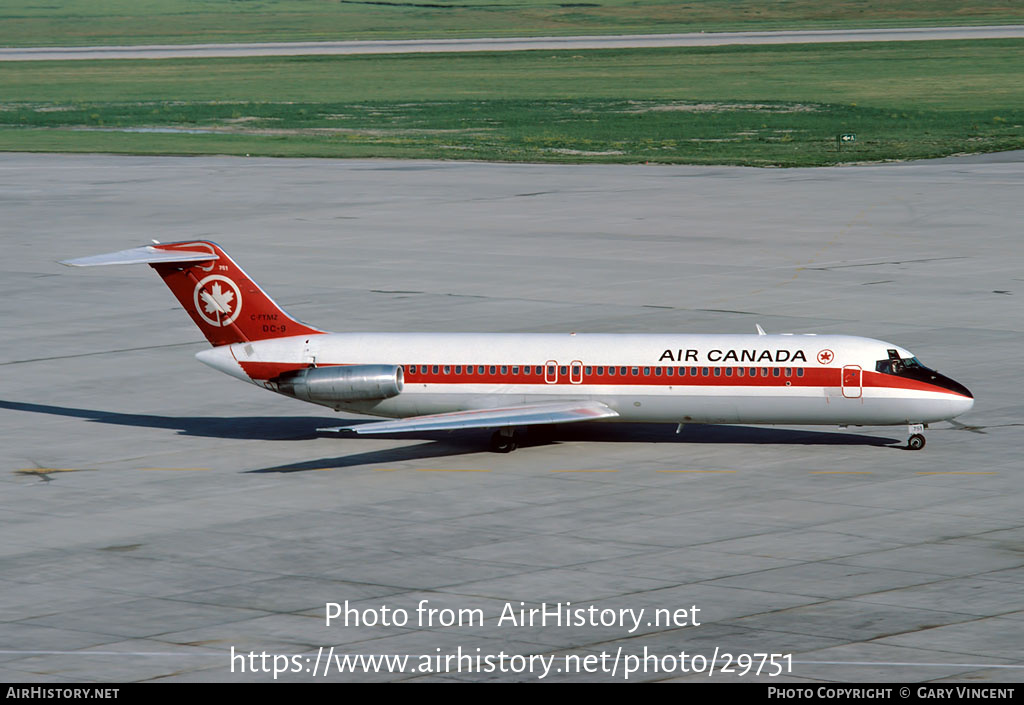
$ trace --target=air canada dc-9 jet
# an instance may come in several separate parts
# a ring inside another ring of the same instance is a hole
[[[631,334],[331,333],[306,325],[287,314],[214,242],[192,241],[150,245],[61,263],[72,266],[148,263],[161,277],[213,346],[196,354],[199,361],[237,378],[281,394],[334,409],[392,419],[317,430],[374,434],[479,428],[493,428],[492,450],[506,453],[516,448],[517,427],[599,421],[688,424],[907,425],[910,450],[924,447],[924,424],[953,418],[973,408],[973,395],[961,384],[923,365],[911,352],[896,345],[863,337],[804,334],[767,335],[758,325],[758,334]]]

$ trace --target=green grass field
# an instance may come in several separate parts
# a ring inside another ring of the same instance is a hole
[[[921,158],[960,153],[1024,148],[1024,40],[971,41],[593,51],[149,61],[27,62],[4,65],[0,77],[0,150],[301,156],[447,158],[515,161],[713,163],[797,166],[856,161]],[[837,151],[836,134],[857,133],[857,142]]]
[[[597,34],[849,27],[1024,23],[1024,5],[1008,0],[828,0],[687,0],[354,0],[72,0],[43,4],[27,0],[6,0],[0,4],[0,46],[124,44],[271,41],[390,38]]]

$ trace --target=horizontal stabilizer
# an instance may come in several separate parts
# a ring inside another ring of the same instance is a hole
[[[59,263],[68,266],[95,266],[125,264],[143,264],[189,262],[210,261],[219,259],[219,256],[211,252],[158,249],[152,246],[144,246],[116,252],[62,261]]]
[[[618,417],[618,413],[601,402],[593,401],[581,401],[569,402],[553,401],[499,408],[479,409],[413,417],[395,420],[316,429],[321,432],[351,431],[360,434],[375,434],[479,428],[485,428],[568,423]]]

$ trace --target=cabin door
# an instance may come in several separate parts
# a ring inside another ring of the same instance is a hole
[[[845,365],[842,370],[842,393],[844,397],[851,398],[862,398],[862,382],[863,372],[861,367],[857,365]]]

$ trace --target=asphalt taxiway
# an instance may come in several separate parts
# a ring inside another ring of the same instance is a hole
[[[351,55],[501,51],[568,50],[818,43],[1002,39],[1024,37],[1024,25],[993,25],[985,26],[882,28],[876,29],[798,30],[622,35],[475,38],[241,43],[57,47],[0,47],[0,61],[209,58],[260,56]]]
[[[273,680],[268,673],[232,672],[231,650],[297,656],[300,669],[277,680],[309,681],[317,654],[455,654],[570,655],[791,654],[792,670],[776,681],[1020,681],[1024,673],[1024,485],[1020,460],[1024,411],[1017,370],[1023,339],[1021,307],[1024,158],[1020,154],[890,165],[788,170],[717,167],[493,165],[470,163],[34,155],[4,154],[0,157],[3,259],[0,269],[0,681]],[[69,270],[55,262],[162,240],[213,238],[295,316],[329,330],[683,332],[841,332],[893,341],[973,390],[978,403],[957,422],[934,424],[920,453],[900,449],[906,429],[700,427],[579,425],[505,455],[486,453],[487,432],[340,439],[315,436],[315,427],[338,424],[339,416],[219,375],[192,358],[207,343],[148,267]],[[507,603],[615,609],[700,609],[700,626],[499,625]],[[407,610],[406,625],[325,626],[325,603],[347,601],[358,610]],[[316,680],[535,679],[537,673],[327,673]],[[483,624],[418,623],[420,601],[435,609],[480,610]],[[552,673],[545,680],[622,680],[624,660],[616,673]],[[632,673],[630,680],[710,678],[677,672]]]

